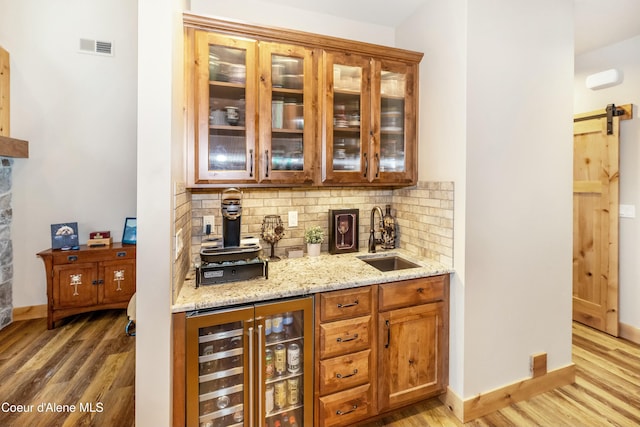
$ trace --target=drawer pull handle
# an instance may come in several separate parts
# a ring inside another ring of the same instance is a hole
[[[346,415],[355,411],[358,407],[357,405],[353,405],[351,409],[346,411],[338,410],[336,411],[336,415],[342,416],[340,415]]]
[[[337,307],[341,309],[343,308],[346,308],[356,306],[359,304],[359,300],[356,300],[352,303],[344,304],[339,303],[338,302]]]
[[[358,334],[354,334],[351,338],[343,338],[339,337],[335,340],[339,343],[343,342],[347,342],[352,341],[358,339]]]
[[[119,257],[125,257],[127,254],[127,252],[123,251],[119,252],[117,252],[116,256]]]
[[[417,292],[419,293],[423,293],[424,292],[424,288],[420,287],[421,288],[417,288]]]
[[[78,257],[75,255],[71,255],[67,257],[67,260],[70,262],[74,262],[78,260]]]
[[[358,369],[354,369],[352,373],[343,376],[342,374],[338,373],[336,374],[336,378],[341,379],[348,378],[353,376],[357,374],[358,373]]]

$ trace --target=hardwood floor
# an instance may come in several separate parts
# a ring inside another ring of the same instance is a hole
[[[576,383],[539,395],[527,401],[515,404],[489,415],[463,424],[454,417],[438,399],[433,399],[401,411],[396,412],[389,416],[361,427],[421,427],[430,426],[499,427],[505,426],[582,427],[600,427],[607,426],[634,427],[640,425],[640,346],[621,339],[617,339],[577,323],[573,323],[573,361],[576,366]]]
[[[33,413],[15,413],[0,411],[0,427],[63,426],[129,427],[134,425],[134,384],[135,338],[126,336],[123,331],[127,320],[123,310],[112,310],[76,316],[65,324],[51,331],[47,331],[45,319],[15,322],[0,332],[0,403],[34,405]],[[537,396],[529,401],[518,403],[485,417],[463,424],[436,398],[394,413],[362,427],[406,427],[451,426],[460,427],[545,426],[595,427],[608,426],[630,427],[640,425],[640,346],[604,334],[574,322],[573,359],[577,367],[575,383]],[[39,403],[76,404],[75,412],[37,412]],[[102,412],[81,412],[80,403],[93,405],[95,411],[102,404]]]
[[[46,319],[39,319],[14,322],[0,332],[0,427],[42,427],[101,426],[126,427],[134,425],[135,337],[129,337],[123,332],[128,319],[125,310],[109,310],[79,315],[71,318],[56,329],[47,330]],[[24,405],[23,409],[13,408],[8,405]]]

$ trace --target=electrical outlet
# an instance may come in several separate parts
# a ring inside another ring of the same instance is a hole
[[[207,235],[208,234],[214,234],[215,220],[215,219],[214,215],[206,215],[204,216],[203,217],[203,234]],[[211,226],[210,227],[209,233],[207,233],[207,225]]]
[[[298,225],[298,212],[296,211],[289,211],[288,214],[288,226],[291,227],[297,227]]]

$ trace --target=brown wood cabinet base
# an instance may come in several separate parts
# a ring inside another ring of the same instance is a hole
[[[43,259],[47,281],[47,328],[53,330],[56,321],[77,314],[106,309],[126,309],[136,289],[136,246],[117,243],[107,247],[90,248],[82,244],[78,250],[65,251],[48,249],[37,254]]]

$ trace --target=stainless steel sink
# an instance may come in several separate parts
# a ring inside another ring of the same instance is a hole
[[[383,272],[400,270],[420,267],[420,265],[414,263],[406,259],[396,255],[389,255],[391,256],[369,257],[359,257],[359,259],[368,264]]]

